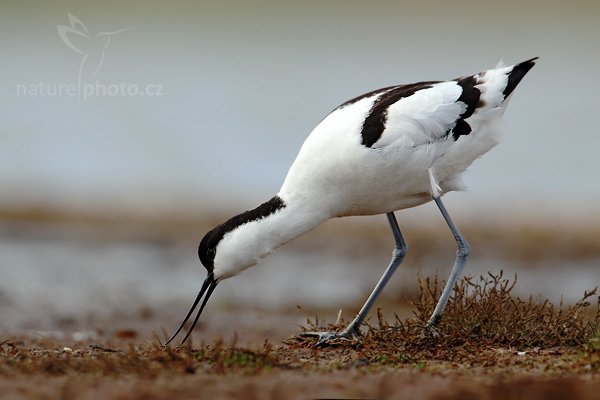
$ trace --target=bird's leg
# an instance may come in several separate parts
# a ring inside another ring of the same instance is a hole
[[[434,331],[439,322],[450,295],[467,261],[470,251],[470,245],[461,234],[449,215],[443,203],[442,203],[440,195],[434,191],[433,199],[441,212],[455,239],[458,247],[456,259],[453,268],[440,298],[436,306],[432,315],[427,323],[426,327]]]
[[[365,303],[353,321],[341,332],[307,332],[302,335],[309,336],[317,336],[318,340],[316,346],[324,345],[330,340],[338,338],[352,338],[360,335],[360,327],[374,303],[397,268],[403,260],[407,252],[408,248],[405,242],[393,212],[386,213],[395,241],[395,246],[390,263],[382,276]]]

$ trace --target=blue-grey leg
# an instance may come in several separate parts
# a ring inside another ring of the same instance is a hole
[[[393,211],[386,214],[392,231],[395,243],[395,246],[390,263],[374,289],[361,309],[352,322],[341,332],[307,332],[302,335],[309,336],[316,336],[319,338],[316,344],[317,346],[325,344],[330,340],[338,338],[351,338],[360,335],[360,327],[373,305],[396,270],[403,260],[407,252],[408,248],[402,235]]]
[[[467,261],[470,251],[470,245],[461,234],[449,215],[439,195],[434,195],[433,199],[441,212],[455,239],[458,247],[456,259],[452,270],[445,287],[432,315],[427,324],[428,327],[435,327],[439,322],[450,295]]]

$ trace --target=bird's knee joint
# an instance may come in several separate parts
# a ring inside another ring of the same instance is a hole
[[[408,246],[404,245],[405,246],[399,245],[395,247],[392,254],[393,258],[402,258],[406,255],[408,250]]]
[[[466,258],[470,255],[471,251],[471,247],[470,245],[467,241],[463,239],[458,244],[458,251],[457,249],[458,254]]]

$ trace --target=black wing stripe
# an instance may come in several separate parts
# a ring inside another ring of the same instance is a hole
[[[453,128],[451,128],[452,135],[455,142],[461,135],[468,135],[472,130],[471,126],[465,121],[468,118],[473,115],[474,111],[481,105],[484,105],[480,101],[481,92],[476,86],[478,82],[477,76],[468,76],[456,80],[457,84],[461,87],[462,92],[457,101],[463,102],[466,106],[465,111],[460,116]],[[449,134],[450,130],[446,133]]]
[[[396,86],[390,86],[388,87],[382,88],[371,91],[351,99],[343,103],[337,107],[334,111],[355,103],[363,99],[371,97],[391,89],[395,87]]]
[[[458,119],[453,129],[452,129],[454,141],[458,140],[459,137],[463,135],[467,135],[471,133],[472,129],[471,127],[464,119],[460,118],[461,119]]]
[[[371,148],[381,137],[386,126],[388,108],[401,99],[408,97],[420,90],[432,87],[438,81],[426,81],[412,84],[397,86],[388,91],[379,97],[374,103],[368,115],[363,123],[361,131],[362,145]]]

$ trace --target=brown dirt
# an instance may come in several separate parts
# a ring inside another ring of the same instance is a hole
[[[497,399],[596,398],[600,385],[600,342],[598,335],[600,316],[596,293],[586,293],[581,301],[570,307],[555,306],[546,301],[538,302],[516,298],[510,293],[515,283],[497,274],[476,279],[464,278],[456,289],[439,328],[434,332],[423,328],[423,322],[431,311],[438,292],[434,281],[422,280],[420,293],[414,301],[415,318],[388,322],[380,312],[376,326],[368,326],[361,340],[339,340],[326,347],[315,348],[313,339],[295,336],[280,344],[262,343],[240,346],[235,338],[228,343],[218,340],[198,346],[162,348],[157,338],[153,343],[140,343],[135,331],[123,332],[112,339],[92,342],[74,342],[25,338],[8,338],[0,342],[0,398],[109,398],[124,399],[151,398],[426,398],[431,399],[478,398]],[[325,328],[314,323],[304,329]],[[340,322],[328,327],[335,330],[344,324]]]

